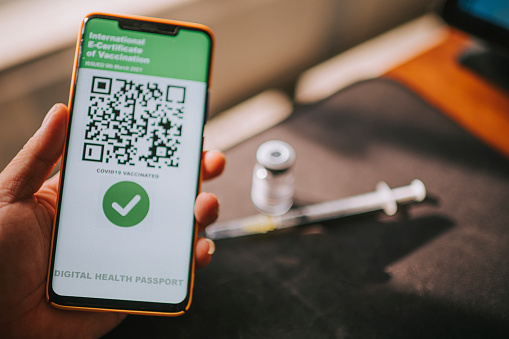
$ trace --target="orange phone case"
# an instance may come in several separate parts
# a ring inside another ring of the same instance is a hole
[[[87,19],[97,15],[115,18],[121,18],[174,25],[187,28],[190,28],[206,32],[210,36],[211,42],[209,65],[209,69],[207,81],[207,93],[210,88],[214,47],[214,35],[211,29],[204,25],[193,23],[149,17],[127,15],[111,14],[99,12],[95,12],[87,15],[83,20],[80,26],[80,33],[78,37],[72,76],[68,106],[70,108],[73,102],[76,77],[78,69],[81,42],[84,26]],[[172,317],[182,315],[189,310],[192,300],[194,284],[195,266],[195,248],[197,239],[198,227],[195,221],[195,225],[191,263],[191,270],[188,302],[183,311],[173,313],[167,312],[120,309],[114,309],[90,307],[72,306],[60,305],[50,300],[49,289],[49,278],[51,274],[51,264],[53,257],[56,223],[56,216],[53,225],[47,278],[46,287],[46,300],[53,306],[60,309],[99,312],[113,312],[134,314],[141,315],[147,315],[168,316]],[[200,167],[198,189],[198,193],[201,191],[202,171]],[[60,163],[65,164],[64,154]],[[68,137],[66,137],[66,141],[64,146],[64,150],[66,149]],[[60,176],[59,189],[59,193],[62,178]],[[57,202],[57,206],[59,206],[60,193]],[[67,126],[67,135],[69,132],[69,126]],[[203,147],[203,138],[202,140],[202,149]]]

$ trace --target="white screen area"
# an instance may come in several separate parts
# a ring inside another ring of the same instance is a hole
[[[53,274],[53,289],[58,295],[168,303],[180,303],[186,298],[189,279],[194,216],[194,203],[198,182],[206,90],[206,84],[201,82],[81,68],[78,73],[64,178]]]

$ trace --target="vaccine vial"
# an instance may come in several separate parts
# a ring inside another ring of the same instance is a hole
[[[287,143],[279,140],[272,140],[266,142],[259,146],[256,155],[257,164],[254,165],[251,192],[251,199],[256,208],[262,213],[269,215],[281,215],[287,212],[291,207],[293,203],[294,185],[295,178],[292,167],[295,162],[296,157],[294,149]]]

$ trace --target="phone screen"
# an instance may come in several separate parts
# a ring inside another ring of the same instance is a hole
[[[123,22],[113,18],[92,16],[85,20],[75,80],[68,137],[62,171],[61,188],[55,232],[52,266],[50,270],[50,294],[57,303],[70,305],[91,304],[101,307],[122,308],[127,304],[146,303],[143,309],[168,310],[164,304],[187,305],[192,276],[194,228],[194,202],[198,191],[203,128],[206,114],[211,38],[205,31],[179,26],[173,35],[127,28],[144,26],[128,21]]]

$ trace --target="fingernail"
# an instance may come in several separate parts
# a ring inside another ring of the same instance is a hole
[[[213,255],[215,252],[215,245],[213,241],[211,239],[205,238],[205,239],[207,242],[209,246],[208,252],[206,252],[210,255]]]

